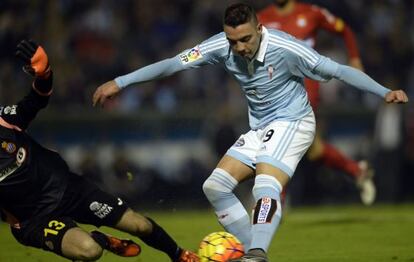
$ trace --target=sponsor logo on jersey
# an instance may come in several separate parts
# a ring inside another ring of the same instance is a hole
[[[26,155],[26,151],[22,146],[18,151],[16,155],[16,162],[18,166],[22,166],[20,165],[25,161],[26,157],[27,153]]]
[[[15,152],[16,150],[16,145],[14,143],[3,141],[1,145],[2,147],[6,152],[11,154]]]
[[[9,115],[16,115],[17,113],[17,105],[11,105],[13,106],[0,107],[0,115],[4,115],[2,114]]]
[[[273,216],[276,212],[277,204],[276,200],[268,197],[263,197],[262,199],[258,200],[256,207],[254,211],[253,222],[253,224],[260,224],[271,223]]]
[[[95,201],[91,203],[89,207],[92,212],[93,212],[95,213],[93,214],[102,219],[106,217],[113,209],[113,207],[112,207],[107,204],[100,203],[96,201]]]
[[[181,61],[184,65],[198,60],[202,58],[203,57],[198,46],[191,49],[191,50],[185,53],[179,55]]]

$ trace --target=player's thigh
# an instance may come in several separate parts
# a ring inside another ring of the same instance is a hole
[[[217,167],[225,170],[240,182],[250,177],[254,176],[254,173],[256,165],[256,156],[260,143],[258,136],[257,131],[250,130],[250,131],[246,133],[241,135],[236,142],[232,145],[218,164]]]
[[[280,178],[284,183],[291,178],[300,160],[306,152],[314,139],[315,131],[315,119],[312,111],[308,115],[301,119],[296,121],[277,121],[273,122],[266,127],[261,135],[261,139],[262,143],[257,154],[257,169],[256,174],[268,174]],[[283,174],[287,175],[286,178]]]
[[[256,172],[257,175],[264,174],[272,176],[278,180],[282,187],[285,187],[289,181],[290,180],[290,176],[280,169],[272,165],[265,163],[258,163],[257,167]]]
[[[123,215],[119,221],[114,227],[115,228],[124,232],[130,233],[130,234],[138,236],[144,236],[149,234],[152,230],[152,225],[148,219],[142,215],[137,212],[132,210],[133,209],[128,209]]]
[[[80,177],[75,177],[70,183],[64,198],[69,200],[65,201],[65,203],[60,206],[60,209],[66,208],[68,211],[64,210],[60,210],[65,215],[71,217],[76,221],[80,223],[94,225],[98,227],[105,226],[114,227],[120,220],[129,207],[123,200],[99,189],[96,185]]]
[[[223,169],[227,172],[238,181],[240,182],[245,180],[254,175],[254,170],[239,160],[227,155],[225,155],[220,161],[217,166],[217,168]]]
[[[68,217],[51,217],[39,219],[34,218],[28,223],[23,223],[22,227],[18,229],[12,227],[12,232],[14,236],[20,243],[24,245],[42,249],[53,252],[59,255],[63,255],[62,251],[62,244],[65,237],[66,233],[72,229],[77,227],[76,223],[72,219]]]

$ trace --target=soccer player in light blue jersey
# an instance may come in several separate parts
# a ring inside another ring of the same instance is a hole
[[[94,93],[93,104],[104,104],[107,99],[116,95],[126,87],[135,83],[141,83],[165,77],[186,69],[195,68],[209,64],[220,64],[237,80],[248,101],[248,111],[251,130],[240,137],[229,150],[203,185],[203,191],[214,208],[219,221],[227,231],[237,236],[243,243],[248,252],[242,258],[231,261],[268,261],[266,253],[280,221],[282,213],[280,199],[280,193],[292,176],[298,163],[313,141],[315,130],[315,119],[303,85],[303,78],[307,77],[319,81],[325,81],[335,78],[359,89],[379,95],[388,103],[405,103],[409,100],[403,90],[392,91],[382,86],[360,71],[337,63],[326,57],[320,55],[315,51],[293,37],[280,31],[267,29],[258,23],[254,10],[250,6],[243,4],[233,4],[226,9],[224,17],[224,32],[215,35],[200,44],[173,57],[147,66],[103,84]],[[256,203],[252,219],[233,192],[238,183],[250,177],[255,177],[255,183],[252,190]]]

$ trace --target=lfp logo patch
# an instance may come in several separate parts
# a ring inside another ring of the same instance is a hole
[[[183,64],[187,64],[198,60],[202,58],[203,57],[200,51],[198,46],[193,48],[187,52],[180,55],[180,59],[182,63]]]

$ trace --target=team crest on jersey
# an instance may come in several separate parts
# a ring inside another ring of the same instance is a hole
[[[179,56],[181,61],[183,65],[196,61],[202,58],[203,57],[198,46],[193,48],[187,52],[183,53]]]
[[[2,147],[6,152],[11,154],[15,152],[16,150],[16,145],[14,143],[3,141],[1,145]]]
[[[272,79],[273,75],[274,69],[272,65],[271,64],[268,68],[269,79]]]
[[[301,16],[298,16],[298,18],[296,22],[297,24],[297,26],[301,27],[305,27],[307,25],[307,21],[305,17],[303,15],[299,15]]]

